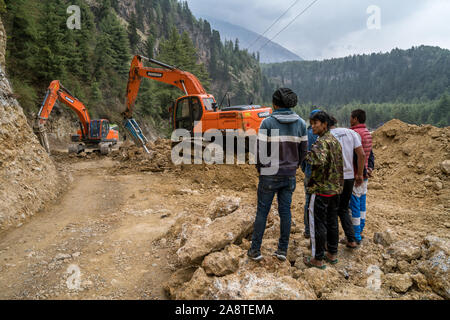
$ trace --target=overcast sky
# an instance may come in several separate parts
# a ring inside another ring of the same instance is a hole
[[[389,51],[396,47],[404,49],[423,44],[437,46],[450,49],[450,0],[319,0],[277,37],[273,41],[278,43],[307,60],[313,60],[330,58],[362,53],[383,52]],[[244,27],[258,33],[262,33],[284,12],[297,0],[187,0],[189,6],[196,17],[210,16],[219,19]],[[298,2],[265,36],[270,39],[274,36],[314,0],[298,0]],[[367,25],[369,19],[372,27],[377,22],[373,18],[374,11],[367,13],[369,6],[377,6],[380,10],[380,29],[369,29]]]

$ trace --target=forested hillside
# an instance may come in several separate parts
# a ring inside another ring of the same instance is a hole
[[[124,107],[126,83],[132,55],[138,53],[177,66],[196,75],[218,101],[226,91],[230,90],[232,104],[262,102],[262,74],[255,56],[241,50],[237,44],[230,41],[223,44],[217,31],[212,30],[208,22],[194,17],[186,3],[173,0],[4,0],[5,5],[1,13],[8,34],[7,53],[7,71],[19,101],[30,116],[36,112],[44,97],[46,88],[52,80],[57,79],[86,105],[94,117],[109,117],[113,121],[120,121],[120,113]],[[136,106],[136,115],[161,129],[167,126],[167,122],[159,120],[168,118],[167,108],[172,99],[183,94],[178,89],[144,79]],[[81,9],[81,30],[70,30],[65,23],[70,15],[66,11],[69,5],[78,5]]]
[[[450,111],[449,98],[444,94],[450,91],[450,51],[438,47],[420,46],[406,50],[394,49],[390,53],[365,55],[355,55],[343,58],[320,61],[311,61],[289,62],[263,65],[263,72],[270,80],[272,87],[283,86],[291,87],[298,94],[303,105],[298,108],[299,112],[307,114],[313,105],[318,105],[335,113],[340,119],[348,121],[348,110],[363,106],[372,115],[370,125],[374,127],[393,118],[397,118],[410,123],[429,123],[440,126],[450,126]]]

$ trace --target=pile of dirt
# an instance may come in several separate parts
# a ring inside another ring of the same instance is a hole
[[[163,236],[171,252],[172,262],[177,270],[165,285],[165,290],[171,299],[449,299],[448,284],[450,249],[450,240],[429,236],[420,240],[408,239],[388,229],[374,234],[373,239],[367,238],[356,252],[340,245],[338,258],[340,263],[334,265],[328,264],[325,270],[307,268],[303,262],[305,256],[310,255],[309,240],[304,238],[300,228],[292,228],[287,261],[280,261],[272,254],[277,245],[279,233],[279,220],[275,207],[271,210],[263,240],[262,253],[264,257],[261,262],[254,262],[245,255],[250,246],[255,207],[247,204],[239,205],[237,199],[230,196],[228,205],[223,196],[212,201],[208,209],[201,213],[180,215],[169,231]],[[212,215],[210,211],[224,213],[219,217]]]
[[[118,152],[113,152],[111,156],[120,163],[115,171],[122,173],[143,172],[147,171],[169,173],[167,172],[175,173],[190,181],[194,184],[198,184],[200,188],[206,188],[217,187],[221,189],[231,189],[239,191],[247,189],[255,190],[257,182],[257,172],[254,165],[245,164],[239,165],[209,165],[204,163],[200,164],[183,164],[175,165],[172,161],[171,155],[172,149],[170,140],[161,138],[147,144],[150,153],[148,154],[142,149],[129,142],[125,143],[120,147]]]
[[[170,140],[164,139],[158,139],[153,142],[148,142],[147,147],[150,153],[146,153],[144,149],[135,145],[128,140],[121,145],[118,151],[111,154],[112,158],[120,163],[116,170],[122,173],[133,172],[143,172],[147,171],[156,172],[166,172],[174,169],[171,159],[171,145]]]
[[[13,226],[20,226],[23,220],[37,212],[41,208],[50,200],[56,198],[59,184],[57,171],[52,161],[39,143],[27,121],[22,109],[13,95],[11,87],[2,67],[0,65],[0,200],[0,231]],[[6,36],[0,19],[0,51],[2,56],[5,50]]]
[[[425,198],[430,201],[438,201],[448,208],[450,207],[449,181],[450,167],[450,127],[439,128],[428,125],[418,126],[404,123],[398,120],[391,120],[373,133],[374,144],[375,165],[376,169],[374,176],[370,181],[370,188],[387,190],[410,197]]]

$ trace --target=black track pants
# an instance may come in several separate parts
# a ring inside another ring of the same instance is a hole
[[[356,241],[355,237],[354,230],[351,218],[351,213],[349,213],[349,203],[352,193],[354,183],[354,179],[344,179],[344,186],[343,191],[339,198],[339,202],[338,215],[343,229],[348,242],[354,242]]]
[[[338,220],[337,212],[339,204],[339,194],[331,197],[327,197],[312,193],[309,208],[309,218],[311,241],[312,255],[317,260],[321,260],[324,258],[325,250],[325,243],[327,243],[328,251],[331,254],[337,254],[339,237]]]

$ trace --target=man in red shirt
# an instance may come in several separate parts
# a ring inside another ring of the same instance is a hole
[[[352,221],[354,229],[356,241],[359,245],[362,239],[361,234],[364,228],[366,219],[366,199],[368,180],[370,173],[368,164],[372,149],[372,137],[365,124],[366,120],[366,114],[364,110],[358,109],[351,112],[350,121],[351,129],[358,133],[361,138],[361,143],[365,154],[364,171],[364,179],[362,185],[354,186],[350,202],[350,208],[352,212]]]

